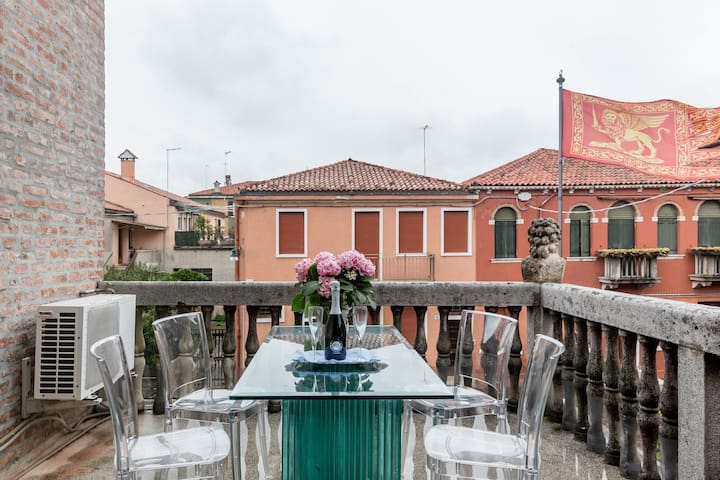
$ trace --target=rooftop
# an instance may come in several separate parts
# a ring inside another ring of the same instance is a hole
[[[267,193],[304,193],[327,192],[387,193],[426,192],[432,193],[447,192],[461,192],[464,188],[462,184],[350,159],[331,164],[302,171],[271,179],[255,182],[245,187],[240,193],[249,195]]]

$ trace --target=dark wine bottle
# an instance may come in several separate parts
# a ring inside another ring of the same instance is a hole
[[[340,288],[339,281],[333,280],[331,283],[331,307],[325,333],[325,358],[329,360],[345,360],[347,351],[346,346],[347,335],[346,328],[341,312],[340,305]]]

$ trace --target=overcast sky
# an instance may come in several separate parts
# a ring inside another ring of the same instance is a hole
[[[564,71],[566,89],[623,101],[648,101],[669,98],[700,107],[720,107],[720,59],[717,34],[720,4],[717,0],[506,1],[460,0],[251,0],[107,0],[106,11],[106,170],[120,172],[118,156],[126,147],[137,155],[136,178],[182,195],[207,188],[230,173],[233,182],[271,178],[349,158],[440,178],[460,182],[540,148],[558,148],[558,71]],[[171,152],[167,177],[167,149],[180,146],[182,150]],[[425,167],[422,126],[429,125],[425,133]]]

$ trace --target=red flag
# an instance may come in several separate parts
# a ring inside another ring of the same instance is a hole
[[[720,149],[717,144],[720,139],[720,108],[699,108],[671,100],[637,103],[626,103],[574,92],[563,89],[563,131],[562,154],[564,156],[620,165],[653,174],[667,176],[685,180],[720,178]]]

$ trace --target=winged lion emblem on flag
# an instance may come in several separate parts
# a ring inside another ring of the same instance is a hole
[[[642,115],[619,111],[608,108],[604,109],[599,122],[596,113],[594,105],[592,109],[593,119],[592,128],[613,140],[609,142],[593,141],[589,142],[590,146],[606,148],[625,153],[634,157],[650,163],[663,163],[662,159],[657,158],[656,144],[662,142],[662,132],[669,133],[670,129],[661,126],[669,114],[659,115]],[[656,128],[656,138],[651,137],[645,130]],[[633,143],[634,149],[630,146],[626,146],[627,143]]]

